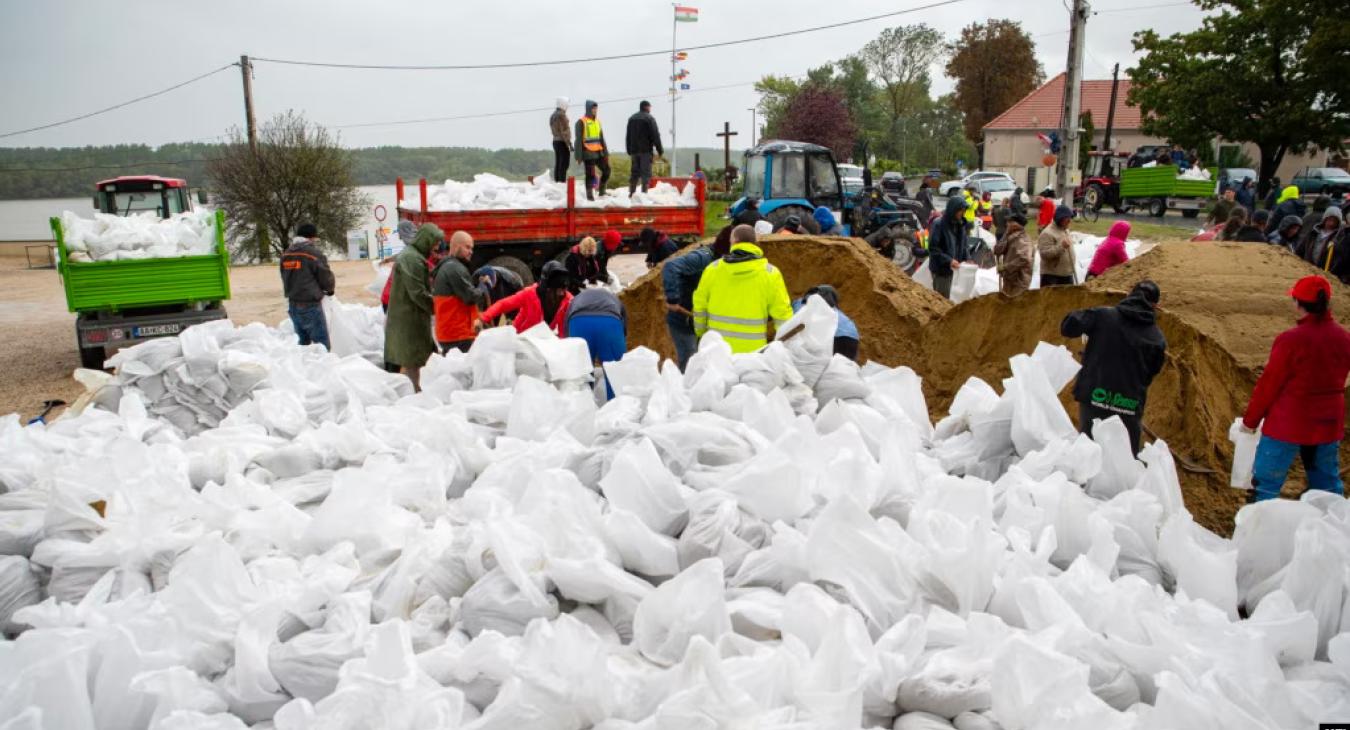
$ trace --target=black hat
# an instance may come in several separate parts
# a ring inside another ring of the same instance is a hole
[[[318,234],[316,226],[311,223],[301,223],[296,230],[296,235],[303,238],[317,238]]]
[[[1160,290],[1157,284],[1150,280],[1143,280],[1136,284],[1131,291],[1131,295],[1137,294],[1142,295],[1144,299],[1152,305],[1157,305],[1160,300]]]
[[[547,288],[559,288],[566,285],[567,275],[566,269],[562,263],[555,261],[550,261],[544,264],[541,274],[543,285]]]

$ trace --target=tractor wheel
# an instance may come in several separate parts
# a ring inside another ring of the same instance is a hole
[[[1093,184],[1088,187],[1084,197],[1084,208],[1100,209],[1103,205],[1105,201],[1105,194],[1103,188],[1098,184]]]
[[[520,259],[513,256],[503,255],[495,258],[489,261],[488,265],[505,269],[511,271],[521,278],[522,283],[527,286],[535,281],[533,274],[529,265]]]
[[[801,220],[804,231],[813,235],[819,235],[819,226],[815,221],[811,210],[802,206],[791,205],[779,207],[767,214],[764,218],[774,225],[775,230],[780,229],[790,215],[797,215]]]
[[[1164,217],[1167,209],[1165,198],[1154,198],[1149,201],[1148,208],[1149,215],[1159,218]]]

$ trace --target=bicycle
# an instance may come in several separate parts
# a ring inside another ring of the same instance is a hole
[[[1101,207],[1100,205],[1091,205],[1080,199],[1076,204],[1074,211],[1074,218],[1082,220],[1086,222],[1095,223],[1099,220]]]

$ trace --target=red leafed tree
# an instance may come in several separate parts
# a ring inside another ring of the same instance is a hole
[[[791,97],[776,130],[771,130],[776,138],[817,144],[830,148],[838,159],[845,160],[851,155],[857,133],[857,127],[850,115],[844,96],[838,91],[814,85],[806,85]]]

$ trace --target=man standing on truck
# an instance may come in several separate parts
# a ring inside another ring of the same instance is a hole
[[[664,153],[657,122],[650,113],[651,103],[645,100],[640,103],[639,110],[628,119],[626,134],[626,150],[631,159],[631,169],[629,185],[630,197],[640,184],[642,192],[647,192],[652,173],[653,155],[654,149],[656,158],[660,158]]]
[[[428,262],[439,243],[445,239],[440,227],[425,223],[418,230],[413,240],[395,259],[390,300],[385,329],[385,362],[400,367],[413,383],[415,390],[420,391],[420,370],[436,347],[432,337],[431,324],[434,308],[429,281]]]
[[[285,295],[288,301],[288,313],[301,345],[320,344],[326,349],[331,349],[330,340],[322,305],[323,296],[332,296],[335,290],[335,278],[326,258],[317,245],[317,227],[310,223],[303,223],[296,230],[296,235],[280,260],[280,271]]]
[[[432,291],[435,321],[435,338],[442,354],[454,349],[467,352],[481,326],[479,311],[488,305],[486,288],[475,287],[467,266],[473,255],[474,239],[467,232],[460,230],[452,234],[449,243],[449,254],[437,264],[433,277]]]
[[[558,97],[555,109],[550,118],[550,127],[555,158],[553,172],[553,181],[560,183],[565,182],[569,165],[569,159],[572,147],[567,112],[569,101],[567,97]]]
[[[575,158],[584,165],[587,184],[587,200],[594,200],[595,190],[603,197],[610,175],[610,168],[608,160],[608,150],[601,124],[598,119],[598,103],[588,99],[585,103],[585,115],[575,123]]]

